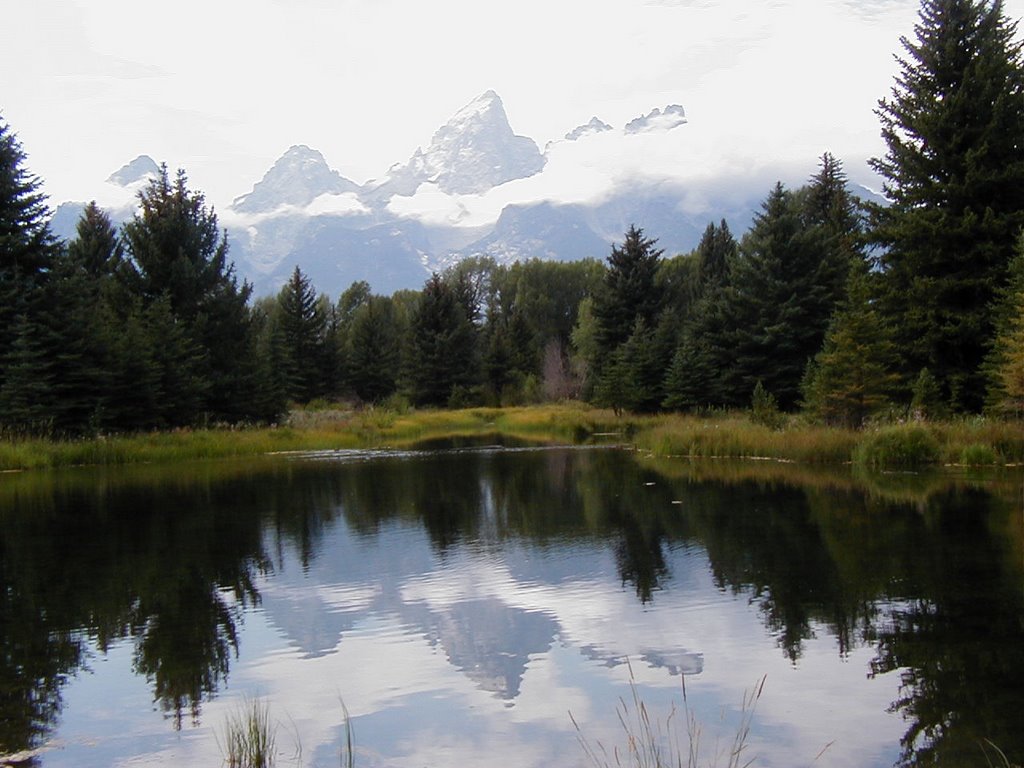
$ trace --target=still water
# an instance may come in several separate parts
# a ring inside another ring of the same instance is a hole
[[[758,766],[987,765],[982,746],[991,740],[1016,762],[1024,761],[1024,521],[1020,475],[854,477],[849,469],[824,473],[780,465],[660,462],[614,449],[448,448],[418,452],[325,454],[171,467],[0,476],[0,752],[39,766],[221,766],[224,724],[248,699],[266,703],[276,728],[277,765],[338,766],[348,711],[358,767],[587,766],[570,713],[591,744],[625,745],[616,709],[633,685],[654,719],[663,723],[684,701],[701,729],[701,764],[723,765],[748,692],[764,678],[744,756]]]

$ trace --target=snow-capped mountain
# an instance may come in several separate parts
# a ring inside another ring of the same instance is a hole
[[[656,108],[616,128],[596,117],[549,143],[542,154],[533,140],[514,133],[498,94],[488,91],[457,112],[407,163],[395,165],[381,178],[359,186],[328,165],[321,152],[303,145],[291,146],[251,188],[220,213],[220,223],[228,228],[231,254],[239,275],[253,283],[257,296],[277,292],[297,264],[320,290],[336,297],[355,280],[365,280],[380,294],[421,286],[430,273],[471,255],[487,255],[502,263],[531,258],[568,260],[589,257],[604,259],[632,223],[642,227],[669,255],[693,249],[708,221],[726,218],[736,234],[742,232],[777,176],[770,157],[761,167],[722,162],[716,174],[708,174],[706,159],[721,149],[722,139],[689,123],[682,105]],[[130,218],[140,188],[159,170],[151,158],[141,156],[112,174],[96,199],[118,222]],[[61,205],[54,218],[54,233],[70,240],[83,204]]]
[[[687,123],[684,107],[677,105],[669,105],[663,110],[656,108],[646,115],[631,120],[624,128],[625,134],[633,134],[652,131],[667,131]]]
[[[113,223],[118,226],[129,220],[135,212],[138,202],[138,195],[152,180],[158,177],[161,169],[152,158],[142,154],[115,171],[97,189],[93,199],[110,217]],[[57,237],[67,240],[75,238],[77,224],[87,204],[87,201],[68,201],[60,204],[55,211],[51,220],[51,229]]]
[[[512,180],[526,178],[540,172],[544,166],[544,158],[533,139],[516,135],[510,126],[502,101],[495,92],[489,90],[456,113],[446,124],[436,131],[428,148],[417,150],[406,164],[393,166],[377,188],[379,196],[412,195],[422,183],[433,183],[446,194],[479,194]]]
[[[613,130],[612,126],[593,116],[589,122],[576,128],[565,134],[564,138],[569,141],[575,141],[590,135]]]
[[[159,167],[153,159],[146,155],[140,155],[107,177],[107,183],[123,188],[128,189],[157,177],[160,171]]]
[[[255,214],[273,212],[283,207],[304,208],[322,196],[339,196],[358,193],[358,185],[331,169],[321,153],[304,145],[297,145],[291,147],[254,186],[252,191],[235,199],[231,207],[235,212]]]

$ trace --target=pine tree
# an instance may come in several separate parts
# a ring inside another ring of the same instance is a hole
[[[688,333],[684,333],[683,338],[674,355],[663,384],[665,396],[662,404],[664,408],[677,411],[690,411],[706,406],[712,400],[713,384],[715,377],[711,355],[708,345],[701,340],[693,337]]]
[[[858,428],[872,415],[887,405],[898,385],[896,349],[872,299],[869,282],[870,278],[866,262],[861,262],[850,273],[846,299],[831,321],[822,350],[816,357],[805,378],[803,386],[804,406],[814,416],[828,423]]]
[[[123,258],[123,247],[110,217],[93,201],[86,206],[76,226],[76,238],[68,244],[68,254],[71,260],[82,268],[86,274],[97,280],[115,273]]]
[[[408,376],[413,402],[422,405],[446,405],[457,390],[465,390],[475,382],[475,334],[457,294],[436,272],[426,283],[411,322],[411,332]]]
[[[143,311],[157,301],[167,301],[174,322],[184,325],[183,332],[198,345],[204,364],[202,390],[206,392],[200,416],[234,422],[254,417],[250,407],[255,400],[256,375],[255,340],[248,301],[252,290],[248,283],[238,284],[233,265],[227,260],[228,246],[226,236],[220,232],[214,212],[206,206],[203,194],[189,190],[185,173],[179,170],[172,183],[164,165],[158,178],[139,194],[140,212],[121,229],[128,258],[118,272],[129,295],[140,299]]]
[[[278,319],[288,357],[288,395],[290,399],[304,403],[325,393],[325,379],[324,370],[327,322],[327,318],[310,279],[296,266],[291,277],[278,295],[279,314]]]
[[[758,380],[777,398],[782,408],[792,407],[798,399],[800,381],[808,360],[819,351],[836,298],[830,281],[823,279],[823,266],[828,255],[823,230],[806,222],[799,200],[778,183],[761,207],[762,211],[741,243],[740,253],[732,264],[728,285],[709,296],[691,332],[707,343],[717,375],[711,394],[716,404],[745,406]]]
[[[654,248],[655,240],[643,237],[643,229],[631,226],[626,235],[622,247],[613,246],[604,280],[594,298],[593,309],[596,326],[597,359],[590,362],[595,368],[600,369],[603,357],[608,355],[628,339],[633,332],[637,318],[641,318],[649,329],[654,327],[662,308],[661,296],[655,279],[663,250]]]
[[[379,402],[394,393],[397,387],[400,358],[400,348],[392,302],[388,297],[370,296],[354,314],[351,325],[348,354],[348,377],[353,390],[359,398],[367,402]]]
[[[709,223],[697,247],[698,265],[699,295],[701,296],[714,289],[725,284],[728,280],[729,263],[736,257],[738,246],[724,218],[717,227],[714,223]]]
[[[40,287],[60,247],[49,229],[49,213],[45,197],[40,191],[41,181],[29,173],[24,164],[26,157],[16,137],[0,117],[0,384],[4,377],[4,361],[11,346],[26,323],[32,324],[29,318],[22,317],[25,301],[32,302],[30,295]]]
[[[55,379],[47,349],[40,343],[38,330],[27,313],[21,312],[10,330],[14,336],[3,359],[5,376],[0,389],[0,426],[6,434],[16,436],[50,436],[53,431],[53,417],[56,407]]]
[[[871,163],[884,180],[884,191],[891,204],[873,209],[873,238],[882,248],[881,263],[886,279],[885,301],[908,372],[928,367],[938,379],[949,402],[958,409],[979,410],[984,392],[983,360],[993,336],[992,301],[1003,284],[1018,233],[1024,223],[1024,69],[1015,24],[1006,20],[1000,0],[923,0],[914,40],[900,39],[905,53],[890,98],[881,100],[877,110],[888,152]]]

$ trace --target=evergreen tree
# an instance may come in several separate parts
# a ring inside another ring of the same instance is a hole
[[[140,300],[135,299],[128,307],[120,307],[117,313],[108,308],[100,308],[107,316],[100,323],[104,336],[104,342],[110,357],[110,379],[104,423],[113,429],[121,431],[136,431],[153,429],[164,426],[161,414],[163,399],[161,384],[162,373],[156,359],[156,343],[144,318]]]
[[[871,163],[884,180],[884,191],[891,204],[873,209],[873,239],[883,247],[881,262],[886,279],[885,305],[906,360],[905,371],[928,367],[939,381],[947,400],[958,409],[977,410],[982,404],[985,377],[980,367],[993,336],[992,302],[1002,284],[1024,216],[1024,72],[1015,24],[1006,20],[1000,0],[923,0],[914,40],[901,38],[904,55],[890,98],[881,100],[877,110],[888,152]]]
[[[631,226],[626,235],[622,247],[613,246],[604,280],[595,295],[592,309],[596,323],[597,358],[591,361],[592,366],[600,370],[603,357],[607,356],[630,337],[634,330],[637,319],[642,319],[647,328],[654,328],[662,307],[661,293],[655,280],[663,250],[653,248],[657,241],[643,237],[643,229]]]
[[[50,436],[53,431],[53,416],[56,406],[55,379],[47,349],[40,343],[38,331],[29,318],[28,313],[18,314],[14,325],[10,330],[14,334],[4,359],[5,376],[0,389],[0,425],[5,433],[14,436]]]
[[[327,316],[308,277],[296,266],[290,278],[278,295],[279,314],[278,319],[287,355],[288,397],[293,400],[304,403],[325,393],[325,376]]]
[[[255,355],[256,367],[255,374],[257,383],[253,409],[257,419],[267,423],[274,423],[287,409],[288,402],[287,387],[288,354],[280,326],[276,319],[277,303],[275,297],[267,297],[258,301],[252,310],[253,321],[256,338]]]
[[[68,254],[72,262],[79,266],[85,273],[97,281],[116,272],[123,258],[123,247],[109,216],[93,201],[86,206],[76,226],[76,238],[68,244]]]
[[[128,258],[119,273],[129,294],[141,299],[143,311],[157,301],[167,301],[170,314],[199,348],[204,365],[202,390],[206,392],[201,412],[193,415],[197,419],[203,416],[235,422],[254,417],[251,409],[257,384],[254,337],[248,301],[252,287],[246,283],[239,285],[227,257],[228,247],[226,236],[219,231],[215,213],[207,208],[202,194],[188,190],[186,174],[180,170],[172,183],[164,165],[159,176],[139,195],[140,211],[121,231]]]
[[[825,422],[855,428],[859,427],[872,415],[888,404],[898,382],[896,349],[871,297],[867,263],[861,262],[850,274],[846,299],[831,321],[823,346],[808,371],[803,386],[804,405],[811,414]]]
[[[714,288],[722,286],[728,281],[729,265],[736,255],[738,246],[730,231],[726,220],[722,219],[718,227],[713,223],[709,223],[697,247],[698,267],[699,295],[703,295]]]
[[[31,303],[30,293],[37,291],[60,248],[49,228],[49,213],[45,197],[39,190],[41,182],[24,167],[26,157],[16,137],[0,117],[0,384],[4,377],[4,367],[7,353],[14,341],[33,320],[23,315],[27,301]]]
[[[52,376],[55,398],[52,420],[54,433],[61,436],[93,434],[107,426],[108,392],[113,372],[107,331],[102,324],[108,320],[101,280],[86,272],[82,263],[69,252],[59,254],[41,290],[34,316],[34,331],[38,342],[45,351]]]
[[[864,230],[862,212],[863,204],[849,189],[848,179],[840,161],[827,152],[821,158],[819,171],[811,177],[807,186],[802,191],[802,202],[805,216],[809,225],[821,229],[823,252],[815,281],[826,290],[825,300],[832,308],[836,307],[845,295],[845,291],[851,268],[865,258],[862,251]]]
[[[728,286],[710,295],[690,333],[707,343],[717,375],[711,396],[716,404],[745,406],[758,380],[779,400],[781,408],[793,407],[798,398],[800,382],[808,361],[820,349],[836,297],[829,280],[822,277],[828,255],[823,230],[806,222],[799,200],[777,183],[743,241],[731,269]]]
[[[400,358],[400,347],[395,320],[393,303],[388,297],[370,296],[355,313],[352,321],[347,359],[349,381],[355,394],[365,402],[379,402],[394,393],[397,387]]]
[[[408,362],[408,377],[413,401],[420,405],[446,405],[457,390],[463,390],[471,386],[475,381],[474,350],[475,332],[456,293],[436,272],[427,281],[411,321],[410,355]]]
[[[663,388],[665,395],[662,405],[668,410],[685,411],[697,409],[707,405],[711,401],[715,376],[710,349],[705,342],[685,333],[666,373]]]

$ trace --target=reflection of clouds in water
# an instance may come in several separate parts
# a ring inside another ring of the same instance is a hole
[[[864,674],[871,651],[855,650],[836,677],[834,642],[826,629],[808,643],[797,669],[781,654],[746,598],[736,599],[715,587],[702,549],[673,549],[667,553],[673,575],[672,588],[658,593],[653,605],[642,606],[631,589],[619,586],[612,547],[603,542],[550,553],[515,545],[500,556],[466,547],[447,551],[442,561],[400,555],[403,544],[418,552],[416,537],[398,536],[394,542],[385,531],[376,548],[388,562],[354,575],[367,580],[313,590],[321,610],[351,624],[336,634],[336,653],[315,660],[290,651],[238,671],[234,684],[268,690],[295,723],[306,749],[325,756],[340,740],[340,695],[355,719],[357,737],[368,765],[471,765],[500,754],[504,765],[530,767],[551,764],[577,745],[567,716],[570,709],[595,737],[617,740],[616,701],[627,693],[631,674],[659,712],[679,703],[679,672],[687,673],[690,702],[711,731],[732,726],[718,724],[720,711],[735,712],[754,681],[767,674],[769,679],[757,713],[753,740],[760,765],[785,764],[793,759],[809,762],[830,740],[829,764],[842,767],[885,762],[901,732],[900,723],[884,712],[896,693],[883,679],[864,693]],[[287,601],[304,593],[267,584],[263,608],[294,643],[302,630],[287,623],[315,611],[288,612]],[[338,576],[339,566],[324,554],[313,567]],[[348,544],[333,541],[336,531],[322,550],[343,556]]]

